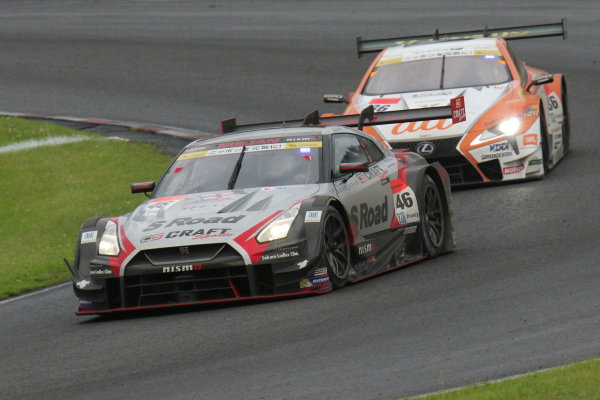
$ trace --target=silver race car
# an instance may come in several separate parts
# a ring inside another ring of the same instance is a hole
[[[158,183],[150,182],[131,184],[132,193],[153,193],[130,214],[112,218],[94,217],[82,224],[74,265],[67,263],[72,273],[75,294],[81,300],[77,314],[99,314],[125,310],[321,293],[452,249],[454,245],[449,179],[445,170],[437,163],[429,164],[423,157],[405,150],[394,150],[361,131],[349,127],[401,121],[449,118],[450,107],[370,114],[372,107],[364,115],[323,118],[313,112],[303,121],[287,121],[282,129],[280,123],[239,126],[232,120],[223,121],[223,136],[189,143],[177,156]]]

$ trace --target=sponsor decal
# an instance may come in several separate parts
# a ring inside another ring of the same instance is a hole
[[[337,188],[337,192],[342,193],[351,190],[363,183],[366,183],[374,179],[381,179],[380,177],[385,175],[388,172],[377,165],[373,165],[367,172],[363,172],[355,174],[347,183],[341,183]]]
[[[91,302],[80,300],[79,305],[79,309],[80,311],[89,310],[93,309],[93,306]]]
[[[527,105],[529,106],[524,106],[522,115],[521,113],[520,116],[522,117],[537,117],[539,113],[539,110],[538,105]]]
[[[309,288],[311,287],[324,285],[329,283],[330,281],[328,274],[323,276],[311,277],[312,278],[304,279],[300,280],[299,284],[301,289],[302,288]]]
[[[481,160],[483,161],[487,160],[500,158],[513,156],[513,152],[512,151],[509,151],[505,152],[489,154],[484,154],[481,156]]]
[[[370,100],[369,104],[374,105],[388,105],[397,104],[400,100],[400,98],[375,98]]]
[[[303,279],[299,281],[300,288],[308,288],[313,286],[309,279]]]
[[[197,147],[193,147],[188,149],[176,159],[179,161],[196,158],[232,154],[239,154],[245,146],[246,152],[267,151],[273,150],[294,149],[302,147],[322,147],[322,140],[318,137],[293,137],[291,138],[257,139],[256,140],[240,141]]]
[[[434,91],[436,92],[432,92],[416,93],[411,95],[410,97],[413,98],[434,97],[446,97],[452,95],[452,92],[448,91]]]
[[[164,233],[159,233],[157,234],[150,235],[143,237],[140,241],[140,243],[145,243],[162,239],[164,237]]]
[[[278,143],[301,142],[306,142],[321,141],[320,137],[290,137],[288,138],[280,138],[260,139],[256,139],[244,141],[238,141],[218,144],[210,147],[221,148],[238,147],[260,145],[274,144]]]
[[[380,180],[387,176],[388,172],[388,171],[383,169],[379,166],[377,165],[373,165],[375,166],[370,167],[369,171],[356,174],[361,183],[366,183],[374,179],[378,179]]]
[[[298,269],[302,269],[306,267],[308,264],[308,260],[304,260],[302,261],[297,263]]]
[[[101,276],[112,275],[112,270],[108,267],[110,266],[100,265],[91,265],[90,268],[90,275],[97,276]]]
[[[328,276],[328,272],[326,267],[319,267],[317,268],[316,268],[313,274],[314,277]]]
[[[452,119],[442,119],[435,121],[417,121],[401,123],[394,126],[391,131],[391,135],[399,135],[405,133],[413,133],[422,130],[426,131],[433,130],[444,130],[450,128],[452,125]]]
[[[200,197],[202,200],[209,201],[228,201],[236,199],[233,193],[215,193],[213,194],[201,194]]]
[[[165,210],[180,200],[186,198],[185,194],[180,196],[176,196],[161,198],[153,200],[143,208],[140,212],[141,216],[144,216],[153,214],[157,214],[161,211]]]
[[[205,239],[221,237],[229,237],[234,235],[232,233],[228,233],[214,234],[206,233],[208,234],[200,234],[194,235],[192,239],[194,240],[199,239]]]
[[[185,246],[181,247],[179,247],[179,252],[181,256],[186,255],[191,255],[189,247]]]
[[[152,241],[163,239],[163,238],[168,239],[184,237],[192,237],[192,239],[201,239],[217,237],[227,237],[233,235],[230,228],[216,228],[204,229],[193,230],[195,229],[173,231],[166,233],[159,233],[143,237],[140,241],[140,243],[146,243]]]
[[[297,246],[287,246],[289,247],[280,248],[266,253],[261,256],[260,261],[277,261],[297,257],[300,255],[300,248]]]
[[[509,143],[505,141],[504,142],[500,142],[491,144],[489,146],[489,151],[492,152],[497,152],[506,151],[510,149]]]
[[[411,53],[404,56],[404,61],[409,61],[430,58],[441,57],[445,55],[446,57],[454,56],[473,55],[473,50],[461,47],[449,48],[451,49],[438,48],[432,47],[434,48],[418,49],[414,49]]]
[[[525,168],[523,164],[521,164],[516,166],[504,167],[502,170],[503,174],[513,174],[521,172],[524,168]]]
[[[286,148],[286,144],[284,143],[279,143],[275,144],[267,144],[259,145],[247,146],[246,148],[246,152],[266,151],[275,150],[281,150]]]
[[[424,156],[428,156],[434,153],[434,144],[431,142],[422,142],[417,145],[416,149],[418,153]]]
[[[406,216],[404,212],[398,212],[397,210],[396,215],[397,219],[400,224],[406,224],[407,222]]]
[[[542,164],[542,160],[540,159],[532,159],[534,160],[529,160],[528,165],[531,166],[540,165]]]
[[[315,277],[309,278],[309,283],[315,286],[317,286],[329,283],[329,276],[323,276],[319,277]]]
[[[76,283],[77,288],[82,289],[83,289],[88,286],[91,282],[87,280],[84,279]]]
[[[108,275],[113,273],[109,267],[109,266],[95,264],[91,264],[93,265],[90,265],[90,275],[103,275],[107,274]]]
[[[358,206],[352,206],[351,211],[351,218],[356,225],[361,229],[368,228],[374,225],[382,224],[388,220],[388,198],[384,196],[384,201],[382,204],[371,207],[366,203],[362,203]]]
[[[82,232],[81,236],[81,240],[80,243],[82,244],[91,243],[95,243],[97,238],[97,231],[85,231],[87,232]]]
[[[190,217],[178,218],[171,221],[156,221],[152,223],[146,228],[143,230],[144,232],[163,227],[167,228],[174,226],[186,226],[200,224],[227,223],[234,224],[238,222],[246,216],[244,215],[239,215],[235,216],[225,217],[196,218]]]
[[[370,242],[370,243],[365,244],[358,247],[358,253],[359,255],[363,255],[369,253],[370,253],[376,250],[376,245],[374,242]]]
[[[465,109],[464,96],[454,98],[450,101],[452,116],[452,120],[453,124],[462,122],[466,120],[466,113]]]
[[[203,265],[199,264],[188,264],[186,265],[168,266],[162,267],[162,273],[169,273],[184,272],[201,270]]]
[[[305,223],[309,223],[320,222],[322,214],[322,211],[307,211],[305,215],[305,219],[304,221]]]
[[[523,145],[526,146],[537,146],[538,144],[538,136],[535,134],[525,134],[527,135],[523,135]]]

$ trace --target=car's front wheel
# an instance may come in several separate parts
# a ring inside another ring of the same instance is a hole
[[[421,226],[422,238],[425,250],[429,257],[434,257],[442,252],[446,238],[446,214],[444,205],[439,191],[437,186],[429,174],[424,176],[424,185],[422,193],[421,214]]]
[[[350,270],[350,249],[347,230],[343,220],[339,212],[334,207],[329,207],[325,214],[323,229],[323,237],[322,239],[324,256],[330,280],[334,289],[344,287]]]

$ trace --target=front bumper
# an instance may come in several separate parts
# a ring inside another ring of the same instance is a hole
[[[428,140],[422,140],[432,143],[435,150],[431,155],[424,156],[429,163],[438,162],[447,170],[450,180],[450,185],[455,186],[478,184],[488,182],[499,182],[516,179],[526,179],[540,176],[540,168],[541,150],[534,152],[530,151],[518,161],[503,161],[499,158],[495,158],[488,161],[479,162],[476,167],[456,149],[462,137],[451,138]],[[395,149],[406,149],[418,153],[417,149],[421,141],[413,142],[394,142],[389,144]]]
[[[211,261],[199,263],[188,260],[173,260],[156,265],[158,254],[148,255],[141,253],[133,258],[125,268],[125,275],[116,277],[111,274],[95,274],[94,271],[107,271],[107,266],[92,264],[90,284],[82,288],[75,284],[74,289],[76,296],[81,300],[77,315],[107,313],[119,311],[245,300],[327,292],[331,287],[328,277],[316,279],[315,272],[318,268],[320,257],[310,260],[303,258],[303,252],[280,261],[270,261],[268,257],[254,265],[244,265],[242,257],[229,247]],[[272,256],[285,254],[276,249]],[[156,263],[149,263],[150,258]]]

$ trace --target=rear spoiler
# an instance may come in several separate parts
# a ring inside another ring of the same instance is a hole
[[[554,23],[524,26],[519,26],[490,29],[486,26],[481,30],[441,33],[436,29],[433,35],[425,35],[379,39],[362,40],[362,37],[357,37],[357,50],[359,59],[365,53],[378,52],[388,47],[395,46],[442,41],[460,40],[487,37],[494,38],[502,38],[506,40],[511,40],[557,36],[562,36],[565,40],[567,35],[566,18],[562,18],[560,23]]]
[[[242,125],[238,125],[235,118],[231,118],[226,120],[221,121],[221,133],[225,134],[245,132],[273,128],[300,127],[317,126],[321,127],[332,126],[339,126],[356,127],[360,130],[365,126],[381,125],[385,124],[453,118],[453,111],[457,108],[451,108],[451,106],[404,110],[381,112],[374,112],[374,107],[371,105],[362,110],[361,114],[326,117],[321,117],[318,111],[314,111],[310,113],[302,120],[282,121]],[[462,110],[464,110],[464,103],[462,103]]]

